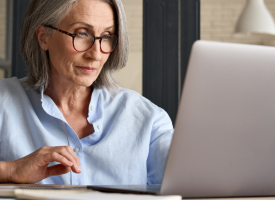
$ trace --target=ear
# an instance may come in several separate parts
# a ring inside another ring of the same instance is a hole
[[[42,49],[46,51],[47,49],[48,51],[49,47],[48,40],[49,36],[46,31],[46,28],[42,25],[40,25],[36,30],[36,34],[39,44]]]

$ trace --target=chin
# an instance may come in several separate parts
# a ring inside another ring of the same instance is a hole
[[[89,87],[93,84],[96,79],[90,78],[81,78],[77,80],[72,81],[77,85],[85,87]]]

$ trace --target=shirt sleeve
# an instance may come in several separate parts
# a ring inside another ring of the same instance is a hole
[[[161,183],[164,170],[168,153],[172,139],[173,133],[174,131],[172,123],[170,118],[166,112],[162,109],[161,108],[157,108],[157,113],[155,116],[155,120],[153,124],[151,135],[150,145],[149,149],[149,153],[147,161],[147,180],[148,184],[159,184]]]

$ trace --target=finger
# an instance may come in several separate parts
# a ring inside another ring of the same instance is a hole
[[[52,152],[54,153],[50,154],[52,156],[52,160],[55,161],[59,162],[63,165],[67,167],[71,167],[73,171],[73,172],[78,173],[82,172],[81,171],[76,164],[72,162],[73,159],[68,160],[68,157],[72,157],[71,156],[71,155],[65,155],[69,153],[68,152],[66,153],[62,152],[64,153],[62,155],[57,152]],[[68,156],[66,157],[64,156]]]
[[[67,167],[71,167],[73,164],[72,170],[77,173],[81,173],[81,169],[79,165],[80,162],[79,159],[75,153],[73,152],[71,147],[69,146],[61,146],[59,147],[41,147],[37,155],[40,161],[39,164],[40,167],[48,164],[49,163],[54,161],[59,162],[65,166]]]
[[[50,147],[44,146],[46,147],[42,147],[41,150],[44,153],[53,152],[57,152],[62,155],[66,157],[69,160],[75,164],[79,166],[80,166],[80,161],[78,157],[71,147],[69,146],[62,146],[54,147]]]
[[[80,161],[78,157],[75,153],[70,146],[65,146],[67,147],[59,147],[59,151],[58,152],[62,155],[64,156],[69,160],[74,163],[73,168],[72,166],[73,170],[74,170],[78,172],[81,172]]]
[[[70,169],[73,164],[73,163],[68,160],[63,156],[57,153],[58,152],[52,152],[54,153],[49,153],[45,155],[40,155],[40,159],[43,160],[41,163],[45,163],[47,164],[51,162],[58,162],[62,164],[62,165],[66,167],[70,167]]]
[[[67,149],[71,155],[75,158],[76,162],[76,164],[80,167],[78,168],[82,167],[80,165],[80,161],[77,155],[69,145]]]
[[[71,169],[71,167],[66,167],[61,164],[57,164],[59,165],[55,165],[47,168],[46,175],[45,179],[46,178],[50,176],[52,176],[64,174],[68,173]]]

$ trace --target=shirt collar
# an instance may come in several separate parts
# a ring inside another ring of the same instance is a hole
[[[98,88],[94,88],[91,97],[90,104],[89,102],[88,119],[87,117],[88,122],[96,125],[97,124],[102,124],[103,117],[103,96],[102,91],[105,89]],[[45,112],[52,116],[61,120],[62,120],[67,123],[63,115],[54,102],[48,95],[44,94],[45,89],[44,85],[39,88],[41,95],[41,100],[42,106]]]

